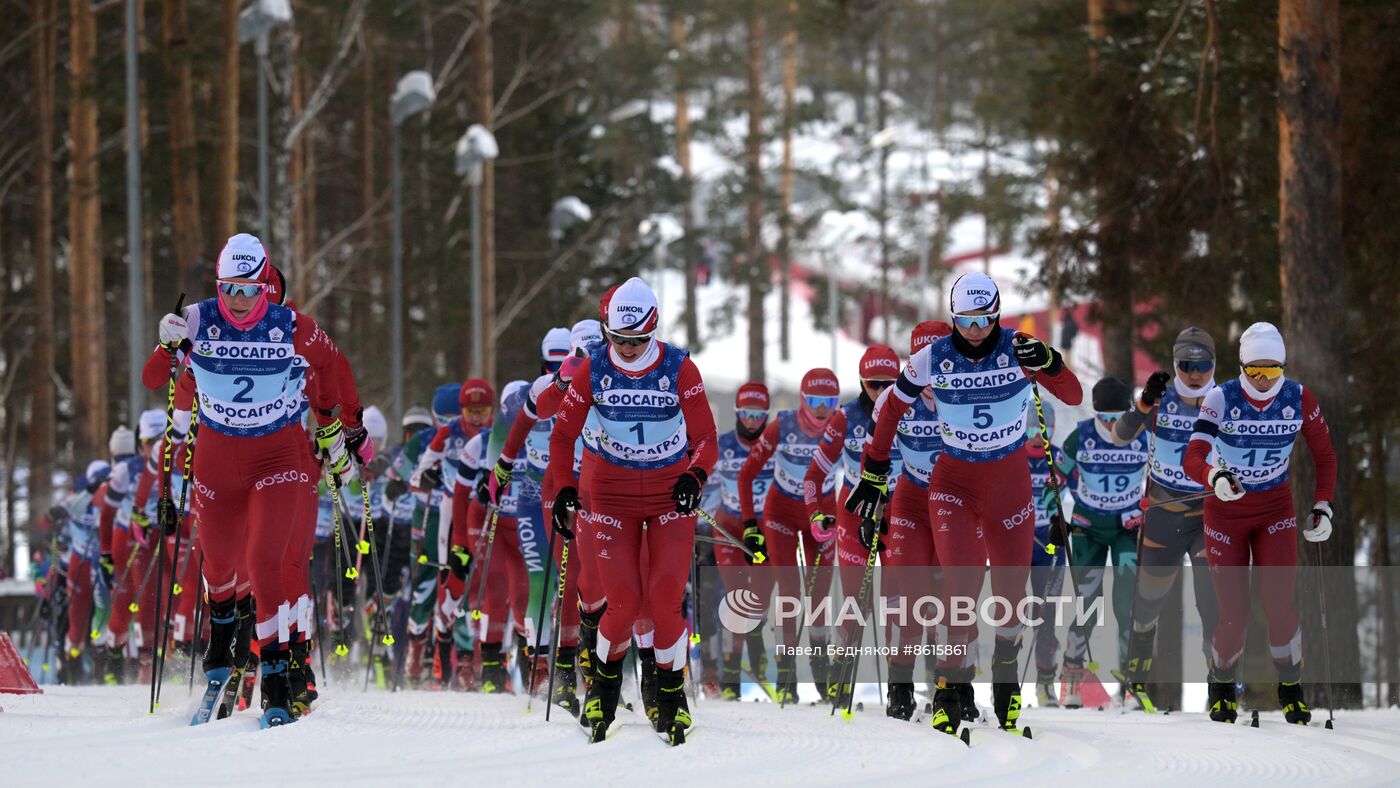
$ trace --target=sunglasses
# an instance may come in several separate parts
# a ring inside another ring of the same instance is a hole
[[[966,328],[985,328],[999,321],[1000,311],[988,314],[980,315],[953,315],[953,320],[959,327]]]
[[[1242,368],[1245,375],[1252,378],[1261,378],[1269,380],[1276,380],[1284,374],[1284,365],[1278,365],[1260,366],[1252,365],[1245,365]]]
[[[218,288],[221,293],[231,296],[237,296],[254,297],[266,289],[266,283],[248,282],[224,282],[222,281],[218,283]]]
[[[819,409],[823,407],[829,408],[836,408],[839,404],[839,396],[804,395],[804,401],[809,408],[815,409]]]
[[[762,420],[768,418],[768,411],[765,409],[739,408],[736,412],[739,419],[750,421]]]
[[[1214,367],[1215,361],[1208,359],[1200,360],[1181,360],[1176,362],[1176,366],[1179,371],[1185,373],[1203,373],[1211,371]]]
[[[893,385],[895,381],[891,379],[862,379],[862,383],[869,388],[877,391],[881,391]]]
[[[1126,411],[1106,411],[1096,413],[1097,418],[1108,423],[1112,423],[1117,421],[1125,415]]]
[[[624,346],[641,346],[652,340],[654,332],[636,335],[625,335],[616,333],[607,328],[606,332],[609,339],[613,344]]]

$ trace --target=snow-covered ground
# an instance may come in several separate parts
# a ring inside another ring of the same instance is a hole
[[[0,785],[362,785],[637,784],[699,785],[900,783],[905,784],[1056,785],[1191,784],[1347,786],[1395,784],[1400,778],[1400,711],[1345,712],[1338,717],[1336,730],[1287,726],[1276,713],[1265,715],[1261,728],[1225,727],[1197,714],[1146,715],[1113,711],[1026,710],[1022,720],[1034,729],[1034,741],[975,727],[971,748],[926,726],[886,719],[873,697],[849,722],[809,705],[780,709],[769,703],[702,702],[695,710],[697,728],[687,746],[670,750],[640,723],[625,726],[609,742],[590,746],[565,713],[546,724],[542,706],[526,714],[524,698],[416,691],[396,693],[329,690],[314,713],[288,728],[259,732],[253,711],[197,728],[186,726],[194,701],[178,684],[167,687],[164,706],[153,716],[146,715],[146,688],[47,688],[42,696],[0,696]]]

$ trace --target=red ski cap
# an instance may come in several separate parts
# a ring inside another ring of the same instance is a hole
[[[763,383],[751,381],[744,384],[738,389],[735,399],[735,406],[739,409],[747,408],[768,410],[770,406],[770,396],[769,391]]]
[[[621,285],[614,285],[607,290],[600,299],[600,308],[599,319],[601,324],[606,325],[608,320],[608,310],[609,304],[614,294]]]
[[[943,321],[923,321],[916,325],[911,333],[910,348],[911,356],[937,339],[951,334],[951,327]]]
[[[495,394],[491,385],[481,378],[472,378],[463,383],[459,393],[459,403],[461,407],[477,407],[494,405],[495,399]]]
[[[862,356],[859,367],[859,377],[864,380],[873,380],[892,379],[897,378],[900,370],[900,361],[894,350],[887,345],[877,344],[869,347]]]
[[[840,388],[835,373],[828,368],[813,368],[804,375],[801,383],[800,390],[803,395],[830,396],[839,396]]]

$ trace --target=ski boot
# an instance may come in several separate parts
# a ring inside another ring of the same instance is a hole
[[[716,698],[720,696],[722,691],[719,678],[719,672],[715,667],[712,661],[706,663],[702,671],[702,675],[700,683],[700,691],[704,698]]]
[[[854,688],[854,657],[847,655],[838,655],[830,664],[827,676],[827,687],[826,700],[839,707],[845,707],[850,701]]]
[[[980,719],[981,715],[975,699],[975,686],[970,682],[966,682],[959,685],[959,695],[961,706],[961,715],[963,721],[970,722],[974,722]]]
[[[654,725],[656,731],[673,746],[684,744],[693,723],[684,690],[684,668],[677,670],[665,670],[657,669],[657,718]]]
[[[295,720],[291,712],[291,689],[288,676],[290,652],[286,650],[273,650],[269,649],[261,654],[261,669],[262,683],[261,700],[263,711],[260,721],[260,728],[264,729],[289,724]]]
[[[1291,724],[1306,725],[1310,722],[1312,716],[1310,709],[1304,700],[1304,696],[1300,681],[1295,681],[1289,682],[1279,682],[1277,689],[1278,698],[1287,722]]]
[[[105,649],[105,669],[103,673],[104,683],[108,685],[122,685],[126,683],[125,670],[125,661],[122,647],[110,646]]]
[[[1212,666],[1208,678],[1208,687],[1207,710],[1212,721],[1231,723],[1236,721],[1238,712],[1234,671],[1220,669]]]
[[[592,685],[595,663],[594,656],[596,649],[599,623],[606,609],[606,603],[595,611],[589,612],[580,609],[580,642],[577,663],[582,673],[586,685]]]
[[[998,638],[995,643],[992,666],[994,709],[999,726],[1003,731],[1018,732],[1017,724],[1021,709],[1021,686],[1019,681],[1018,660],[1020,641]]]
[[[577,718],[580,712],[580,708],[577,693],[577,677],[576,666],[577,646],[560,646],[556,652],[553,679],[553,691],[549,701]]]
[[[435,637],[433,647],[432,678],[430,688],[436,690],[444,690],[448,688],[452,675],[453,641],[449,638]]]
[[[1155,712],[1155,708],[1148,697],[1146,689],[1146,684],[1151,672],[1156,633],[1155,628],[1142,632],[1133,631],[1130,636],[1127,660],[1122,673],[1126,681],[1126,691],[1136,707],[1151,712]],[[1127,698],[1124,707],[1128,707]]]
[[[1038,669],[1036,683],[1037,705],[1046,708],[1055,708],[1059,706],[1058,692],[1055,684],[1056,674],[1054,668]]]
[[[637,648],[638,665],[640,672],[640,693],[646,716],[654,726],[657,722],[659,711],[657,704],[657,672],[654,648]]]
[[[234,675],[234,645],[238,631],[238,619],[234,599],[221,602],[210,602],[210,635],[203,658],[206,682],[206,689],[199,705],[191,721],[192,725],[207,723],[216,716],[221,719],[231,713],[231,705],[223,703],[227,688],[238,679]]]
[[[579,723],[589,728],[591,741],[595,743],[606,740],[607,732],[614,720],[620,694],[622,679],[623,659],[614,661],[597,663],[594,667],[594,677],[584,702],[584,711]]]
[[[741,680],[742,653],[725,654],[720,673],[720,687],[719,698],[723,700],[736,701],[740,700],[742,695]]]
[[[456,655],[456,666],[451,689],[468,692],[478,690],[474,651],[457,650]]]
[[[814,682],[821,698],[829,702],[833,697],[834,688],[832,684],[833,672],[831,662],[824,653],[809,657],[809,666],[812,672]]]
[[[507,692],[509,679],[502,654],[502,644],[480,643],[482,662],[482,676],[481,689],[483,693],[491,694]],[[450,648],[452,641],[445,641]]]
[[[960,683],[948,683],[946,677],[940,677],[934,696],[931,726],[935,729],[950,735],[957,735],[962,719],[962,702],[961,691],[963,686],[971,686]]]
[[[911,719],[916,706],[914,694],[914,686],[912,681],[902,682],[897,682],[892,679],[888,686],[888,702],[886,708],[887,716],[906,721]]]
[[[406,656],[405,673],[406,681],[409,688],[416,689],[421,686],[423,679],[425,655],[427,650],[428,633],[426,631],[418,634],[410,634]]]
[[[796,656],[778,656],[776,660],[777,664],[776,693],[776,701],[782,704],[795,704],[798,700],[796,669]]]
[[[1081,661],[1066,659],[1062,671],[1062,681],[1064,689],[1062,704],[1066,709],[1080,709],[1083,705],[1081,687],[1085,679],[1086,671]]]
[[[312,642],[308,640],[290,644],[288,673],[291,701],[290,711],[294,719],[298,719],[309,711],[312,703],[318,696],[311,661]]]

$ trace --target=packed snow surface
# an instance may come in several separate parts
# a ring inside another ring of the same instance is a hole
[[[956,784],[1042,786],[1145,785],[1379,785],[1400,782],[1400,711],[1342,712],[1334,729],[1287,726],[1278,713],[1264,713],[1260,729],[1212,723],[1200,712],[1150,716],[1135,712],[1027,708],[1021,720],[1035,730],[1031,741],[974,724],[971,748],[922,724],[887,719],[872,689],[851,721],[829,715],[827,707],[803,705],[781,709],[770,703],[703,701],[695,707],[696,729],[686,746],[670,749],[634,717],[607,742],[590,746],[568,714],[556,713],[548,724],[540,703],[528,714],[524,697],[451,693],[326,690],[313,713],[288,727],[260,732],[254,710],[197,728],[187,726],[195,701],[181,684],[166,684],[163,705],[154,716],[147,716],[147,687],[47,688],[42,696],[0,696],[0,785],[204,786],[221,785],[413,785],[589,784],[748,785]]]

